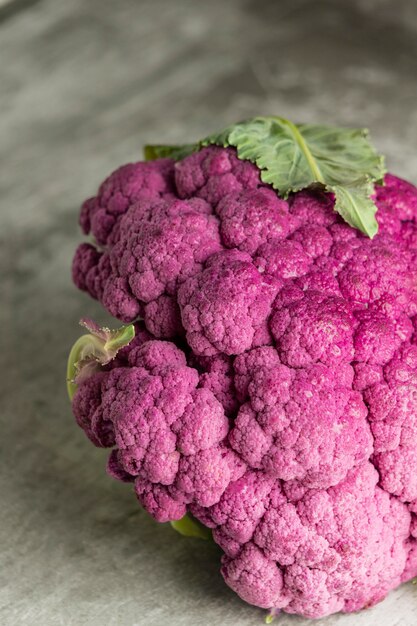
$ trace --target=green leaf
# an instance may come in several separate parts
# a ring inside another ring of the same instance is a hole
[[[375,215],[377,208],[373,201],[369,197],[369,189],[366,187],[353,187],[337,185],[327,186],[328,191],[329,190],[335,193],[335,209],[350,226],[358,229],[372,238],[378,233],[378,224]]]
[[[315,185],[335,194],[335,210],[351,225],[373,238],[379,228],[375,217],[376,207],[371,198],[374,183],[382,184],[385,172],[384,159],[375,150],[371,144],[366,130],[306,124],[295,124],[281,117],[257,117],[233,125],[196,143],[183,146],[147,146],[144,151],[147,158],[166,156],[176,159],[181,159],[204,146],[212,144],[235,147],[239,158],[253,162],[260,168],[262,181],[269,184],[285,199],[291,193]]]
[[[88,377],[115,358],[119,350],[130,343],[135,335],[135,329],[132,324],[113,330],[106,328],[100,328],[94,321],[87,319],[81,319],[80,324],[89,330],[89,334],[82,335],[74,344],[69,354],[67,366],[67,390],[71,402],[80,382]]]
[[[207,540],[211,538],[211,531],[197,520],[190,515],[191,514],[187,514],[179,520],[170,522],[171,526],[180,534],[187,537],[194,537],[203,539]]]
[[[180,160],[191,154],[199,149],[199,144],[187,144],[185,145],[177,146],[155,145],[145,145],[144,150],[144,156],[146,161],[150,161],[162,158],[171,158],[175,160]]]

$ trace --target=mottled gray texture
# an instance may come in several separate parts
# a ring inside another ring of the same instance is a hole
[[[223,584],[218,569],[219,552],[215,545],[179,538],[167,525],[157,525],[139,508],[129,486],[114,482],[104,474],[105,452],[93,449],[73,421],[64,385],[66,352],[79,333],[77,319],[86,314],[107,321],[99,305],[74,289],[69,272],[71,256],[80,237],[76,222],[78,205],[116,165],[139,157],[145,141],[188,141],[236,119],[258,113],[275,113],[301,120],[367,125],[392,170],[417,183],[417,10],[414,0],[328,0],[209,0],[141,0],[7,0],[0,11],[0,141],[1,395],[0,622],[2,626],[109,625],[262,625],[263,612],[245,605]],[[355,616],[339,616],[315,623],[330,626],[413,626],[417,621],[417,590],[410,583],[390,595],[383,604]],[[276,622],[282,626],[307,624],[303,620],[285,617]]]

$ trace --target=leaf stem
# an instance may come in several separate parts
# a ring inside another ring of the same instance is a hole
[[[71,402],[78,386],[75,380],[78,373],[78,364],[88,355],[94,354],[100,347],[100,340],[96,337],[90,334],[85,334],[78,338],[72,347],[68,358],[67,367],[67,390]]]
[[[279,117],[275,118],[281,124],[285,126],[289,129],[293,136],[295,141],[303,153],[311,171],[316,181],[325,184],[325,181],[321,171],[318,166],[315,160],[302,135],[298,129],[296,125],[289,120]]]

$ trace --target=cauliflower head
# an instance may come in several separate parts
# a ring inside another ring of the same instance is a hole
[[[180,520],[187,514],[209,530],[223,552],[221,571],[227,584],[247,602],[257,606],[317,618],[339,611],[353,612],[382,600],[391,589],[417,575],[417,188],[390,173],[373,183],[368,200],[377,209],[378,233],[371,238],[353,226],[335,205],[343,201],[340,190],[322,180],[282,194],[266,178],[264,164],[241,156],[238,140],[224,145],[199,145],[188,153],[123,166],[106,179],[95,197],[82,204],[80,223],[85,234],[93,235],[94,243],[81,243],[73,259],[74,284],[100,301],[111,314],[135,329],[105,358],[79,358],[72,405],[77,422],[95,446],[111,448],[107,470],[115,479],[131,482],[141,505],[159,522]],[[90,325],[88,330],[106,346],[102,331]]]

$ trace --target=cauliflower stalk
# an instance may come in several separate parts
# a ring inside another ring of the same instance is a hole
[[[81,243],[73,260],[73,281],[126,325],[117,331],[101,330],[91,321],[83,322],[91,333],[79,339],[69,356],[68,383],[75,419],[95,446],[111,448],[106,471],[114,478],[132,483],[140,504],[159,522],[170,522],[183,535],[211,537],[224,551],[221,570],[226,583],[248,603],[269,609],[268,622],[281,611],[316,618],[340,611],[353,612],[380,602],[391,589],[417,575],[417,188],[385,171],[382,158],[374,151],[364,131],[295,124],[281,118],[257,118],[237,124],[190,146],[147,146],[147,161],[125,165],[103,182],[96,196],[82,204],[80,224],[96,243]]]

